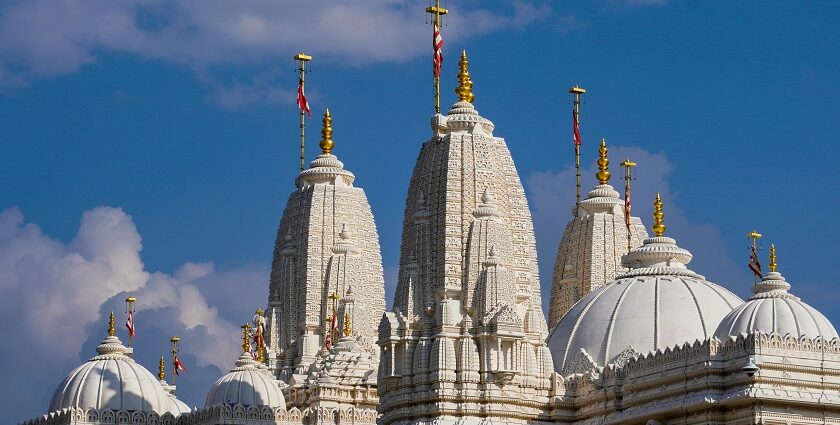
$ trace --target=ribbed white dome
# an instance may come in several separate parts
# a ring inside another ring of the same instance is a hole
[[[643,245],[622,258],[623,265],[632,267],[630,271],[584,297],[564,316],[550,334],[548,341],[557,370],[564,374],[582,372],[594,365],[601,366],[616,362],[621,363],[631,356],[708,338],[722,318],[744,301],[724,288],[708,281],[685,267],[692,257],[688,251],[678,247],[673,239],[665,237],[653,237],[645,240]]]
[[[96,348],[98,355],[75,369],[64,379],[55,392],[50,403],[49,411],[53,412],[67,408],[124,410],[131,411],[156,412],[160,414],[167,412],[178,415],[179,411],[174,409],[172,398],[163,388],[156,378],[144,367],[125,354],[125,348],[116,336],[109,336]]]
[[[218,380],[211,388],[206,398],[205,407],[210,407],[216,405],[231,405],[240,404],[244,406],[269,406],[273,408],[285,408],[285,401],[277,380],[275,380],[264,366],[253,360],[250,354],[243,352],[235,364],[235,368]]]
[[[177,416],[181,414],[190,412],[191,410],[188,405],[176,398],[174,394],[169,394],[170,399],[172,406],[170,411]]]
[[[805,336],[812,338],[821,337],[827,340],[839,337],[836,330],[824,315],[788,292],[790,286],[779,272],[769,272],[763,277],[761,282],[753,287],[753,296],[746,302],[734,310],[721,321],[715,332],[716,337],[721,340],[726,340],[731,336],[758,331],[783,335],[789,334],[797,338]]]

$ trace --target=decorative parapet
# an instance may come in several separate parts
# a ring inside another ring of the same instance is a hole
[[[170,413],[159,414],[155,412],[148,412],[102,409],[94,409],[68,408],[60,411],[52,412],[41,417],[21,423],[21,425],[89,425],[112,424],[153,425],[174,425],[184,423]]]
[[[811,423],[801,418],[827,416],[840,419],[840,339],[828,340],[760,332],[740,335],[724,341],[713,338],[642,354],[628,352],[621,361],[601,368],[594,366],[587,371],[578,370],[553,383],[564,388],[556,390],[552,403],[552,419],[558,423],[643,423],[650,418],[660,418],[662,423],[686,420],[693,423],[719,420],[725,415],[742,415],[744,424],[756,420],[760,415],[785,417],[794,422]],[[793,401],[799,406],[796,411],[776,412]],[[758,368],[750,373],[743,367],[752,362]],[[749,406],[761,406],[752,411]]]

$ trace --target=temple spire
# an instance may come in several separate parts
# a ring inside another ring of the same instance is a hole
[[[771,272],[775,272],[777,271],[776,254],[776,250],[774,244],[771,244],[770,248],[770,252],[769,259],[770,259],[769,268]]]
[[[115,317],[115,313],[112,311],[110,314],[109,318],[108,331],[108,335],[111,336],[115,336],[115,324],[116,322]]]
[[[331,114],[329,108],[327,108],[324,115],[322,123],[323,123],[321,132],[322,136],[322,139],[319,145],[322,150],[323,154],[330,154],[334,146],[334,142],[332,139],[333,130],[331,125],[332,121]]]
[[[608,170],[609,160],[607,156],[608,150],[606,146],[606,141],[602,137],[601,143],[599,149],[599,158],[597,162],[599,170],[596,174],[598,180],[601,185],[607,185],[612,174]]]
[[[657,193],[654,203],[654,211],[653,215],[654,223],[652,227],[655,236],[659,237],[663,236],[666,229],[666,225],[662,223],[664,215],[662,211],[662,205],[661,198],[659,193]]]
[[[475,97],[472,90],[473,86],[473,82],[469,73],[468,67],[469,63],[467,57],[466,50],[463,50],[459,62],[459,71],[458,78],[459,84],[455,91],[461,101],[465,101],[473,104]]]

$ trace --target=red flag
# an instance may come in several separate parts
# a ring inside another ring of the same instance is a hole
[[[187,370],[182,363],[176,354],[173,358],[173,365],[175,370],[175,374],[179,376],[181,371],[182,372],[186,372]]]
[[[751,251],[749,260],[748,265],[749,268],[756,276],[760,278],[762,277],[761,266],[758,258],[756,252],[755,247],[751,247]]]
[[[304,90],[303,80],[300,78],[297,93],[297,104],[300,110],[306,113],[311,117],[311,111],[309,106],[308,101],[305,95]]]
[[[581,145],[582,141],[580,133],[578,118],[577,114],[573,112],[573,126],[574,140],[574,144],[577,146]]]
[[[135,326],[133,316],[133,312],[129,310],[126,325],[129,335],[130,339],[135,337]]]
[[[631,226],[631,200],[630,189],[629,185],[625,185],[625,190],[624,215],[624,217],[626,226],[629,233]]]
[[[443,60],[442,49],[444,42],[441,35],[440,30],[436,22],[434,25],[433,44],[433,72],[435,77],[439,77],[441,72]]]

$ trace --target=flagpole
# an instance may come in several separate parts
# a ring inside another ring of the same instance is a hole
[[[304,89],[305,83],[306,63],[312,59],[312,57],[301,52],[294,56],[294,60],[298,62],[299,80],[300,90]],[[299,108],[300,110],[300,171],[303,171],[305,167],[305,114],[304,110]]]
[[[576,218],[578,214],[578,209],[580,202],[581,173],[580,170],[580,145],[576,139],[574,144],[575,156],[576,178],[576,202],[575,206],[574,215]],[[573,95],[574,99],[573,104],[573,111],[574,125],[579,126],[580,101],[581,95],[585,93],[586,90],[576,85],[569,89],[569,93]]]
[[[751,240],[753,253],[754,252],[757,256],[757,239],[761,238],[762,234],[759,233],[754,230],[747,234],[747,235],[750,240]],[[758,278],[755,273],[753,273],[754,281],[754,285],[758,285]]]
[[[330,323],[329,329],[331,341],[333,340],[337,340],[338,335],[333,335],[334,331],[333,327],[336,319],[337,311],[337,301],[339,298],[336,292],[333,292],[329,297],[330,300],[332,300],[332,319]]]
[[[432,15],[433,33],[433,44],[436,50],[435,30],[440,31],[440,17],[448,13],[447,9],[440,7],[440,0],[435,0],[434,6],[427,7],[425,11]],[[434,72],[434,88],[435,110],[435,114],[440,114],[440,76],[436,66]]]
[[[126,305],[127,323],[130,323],[132,328],[129,331],[129,335],[127,347],[129,348],[132,347],[133,335],[131,335],[134,331],[134,319],[133,315],[135,311],[134,304],[137,298],[129,296],[125,299]]]
[[[625,222],[627,230],[627,247],[628,253],[632,250],[630,213],[631,212],[630,205],[630,198],[632,174],[632,167],[636,167],[637,163],[631,162],[629,158],[620,164],[625,168]]]
[[[177,336],[173,336],[170,341],[171,341],[171,348],[173,369],[172,378],[172,385],[174,386],[176,383],[176,379],[178,375],[177,370],[176,360],[177,358],[177,354],[179,350],[179,344],[180,338]]]

